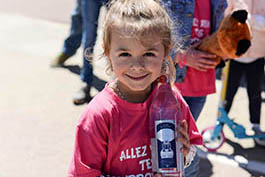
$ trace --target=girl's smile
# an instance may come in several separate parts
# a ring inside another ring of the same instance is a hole
[[[139,81],[147,77],[149,74],[148,74],[141,76],[134,76],[136,77],[132,76],[126,74],[126,76],[127,76],[131,79],[137,81]]]

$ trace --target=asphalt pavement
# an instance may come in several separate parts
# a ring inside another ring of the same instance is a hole
[[[64,2],[44,1],[39,10],[31,8],[33,1],[27,0],[23,3],[17,0],[7,1],[0,0],[6,5],[0,6],[0,62],[0,77],[1,81],[0,92],[0,177],[62,177],[66,175],[73,148],[75,127],[80,116],[86,105],[76,106],[72,104],[72,96],[79,88],[81,83],[79,77],[82,54],[81,50],[67,62],[65,68],[50,68],[49,63],[58,53],[61,49],[63,41],[69,31],[69,14],[75,3],[69,0]],[[215,153],[208,153],[204,148],[200,147],[199,155],[201,159],[200,170],[200,177],[224,177],[228,176],[245,177],[258,177],[265,176],[265,148],[256,145],[252,139],[236,139],[230,130],[225,127],[224,132],[227,140],[221,148]],[[248,111],[248,102],[246,89],[241,87],[236,95],[230,115],[237,122],[243,125],[251,134]],[[209,96],[204,109],[197,123],[201,131],[206,127],[214,125],[216,118],[221,86],[221,81],[216,81],[217,93]],[[92,90],[93,95],[103,88],[106,81],[111,78],[105,74],[105,60],[95,59],[93,63],[95,79]],[[262,105],[262,117],[261,124],[265,131],[265,101]],[[100,41],[101,31],[99,31],[99,39],[96,46],[96,53],[101,54]],[[57,4],[56,9],[51,3]],[[263,91],[263,100],[265,95]],[[13,5],[17,6],[12,9]]]

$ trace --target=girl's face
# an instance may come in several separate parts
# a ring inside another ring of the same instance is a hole
[[[129,93],[145,91],[150,88],[152,83],[161,75],[162,64],[165,58],[165,48],[163,44],[161,39],[157,36],[150,35],[148,38],[148,45],[143,46],[141,42],[133,38],[122,38],[117,32],[113,32],[111,37],[110,50],[108,58],[110,61],[114,72],[119,82],[123,88],[126,88],[127,93]]]

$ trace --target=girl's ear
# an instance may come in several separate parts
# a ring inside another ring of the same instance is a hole
[[[172,60],[171,56],[169,56],[167,57],[168,61],[168,66],[169,66],[168,70],[169,69],[170,82],[173,86],[176,79],[176,70],[173,59]]]
[[[111,72],[113,72],[113,68],[112,65],[113,67],[111,59],[109,56],[106,56],[106,58],[109,64],[109,67],[107,68],[109,68]]]
[[[168,48],[165,48],[165,58],[169,57],[172,46],[173,45],[169,45]]]

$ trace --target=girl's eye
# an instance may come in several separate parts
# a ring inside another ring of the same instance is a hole
[[[155,54],[151,52],[148,52],[144,54],[144,56],[151,57],[157,56]]]
[[[125,52],[121,53],[120,52],[119,57],[127,57],[131,56],[129,53]]]

